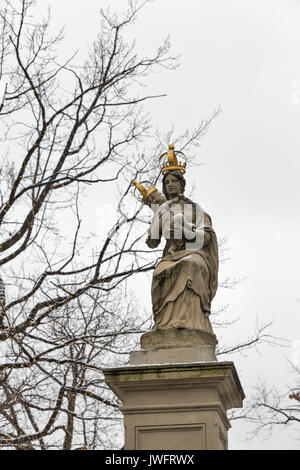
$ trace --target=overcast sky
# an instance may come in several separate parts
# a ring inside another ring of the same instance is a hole
[[[213,123],[199,150],[198,161],[205,164],[186,174],[188,189],[195,183],[194,200],[200,203],[211,216],[218,238],[228,236],[228,261],[220,266],[220,280],[229,276],[246,279],[233,290],[218,289],[213,308],[229,303],[228,318],[240,317],[238,324],[232,329],[222,330],[221,334],[228,343],[245,338],[251,333],[258,317],[263,321],[275,320],[270,333],[288,338],[291,347],[284,349],[265,347],[260,348],[261,356],[255,352],[223,358],[235,362],[246,395],[252,395],[252,386],[258,376],[281,389],[294,383],[285,359],[292,359],[293,346],[300,345],[299,299],[300,295],[299,239],[300,231],[299,207],[300,141],[300,2],[295,0],[157,0],[145,6],[132,30],[139,51],[150,53],[169,33],[174,53],[180,55],[180,67],[174,71],[164,71],[153,76],[148,83],[149,93],[167,93],[166,97],[148,104],[154,124],[164,132],[173,125],[178,132],[195,126],[220,106],[223,111]],[[39,0],[39,8],[51,3],[52,17],[56,26],[66,25],[65,54],[79,48],[81,54],[85,55],[88,43],[98,32],[98,8],[110,4],[112,10],[120,11],[126,7],[126,0],[88,0],[84,2],[77,0]],[[247,425],[237,422],[229,433],[230,449],[298,449],[299,445],[291,431],[277,432],[266,442],[258,438],[246,443]],[[149,297],[145,305],[150,303],[150,281],[148,282]],[[98,210],[99,199],[92,210]]]

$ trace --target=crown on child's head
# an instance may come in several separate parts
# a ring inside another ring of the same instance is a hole
[[[151,182],[147,181],[143,181],[139,183],[138,183],[135,181],[131,182],[133,183],[131,184],[135,186],[134,194],[135,193],[137,188],[138,190],[142,196],[142,198],[140,197],[138,197],[139,201],[145,203],[146,201],[153,192],[157,191],[157,187],[153,186]]]
[[[174,170],[179,170],[183,176],[184,172],[185,174],[186,166],[186,162],[187,164],[186,158],[183,152],[174,150],[174,145],[169,145],[169,149],[168,152],[163,153],[159,158],[159,164],[161,168],[163,176],[167,171]]]

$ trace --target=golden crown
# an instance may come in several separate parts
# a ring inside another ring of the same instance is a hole
[[[183,176],[186,170],[186,158],[182,151],[177,151],[174,149],[174,145],[169,145],[169,149],[168,152],[163,153],[159,158],[159,164],[162,170],[162,174],[164,175],[167,171],[174,170],[179,170]]]
[[[131,182],[133,183],[131,184],[135,186],[134,194],[135,193],[137,189],[143,197],[138,197],[139,201],[145,203],[146,201],[153,192],[157,191],[157,187],[153,186],[151,182],[147,181],[143,181],[139,183],[138,183],[135,181]]]

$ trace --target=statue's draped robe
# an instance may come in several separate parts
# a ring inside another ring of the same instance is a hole
[[[216,236],[211,224],[211,220],[207,213],[202,212],[202,217],[196,219],[196,231],[206,234],[204,246],[202,237],[200,246],[198,241],[187,241],[183,236],[181,240],[167,240],[163,257],[158,263],[153,273],[152,290],[152,299],[154,319],[155,323],[153,329],[185,328],[189,329],[204,330],[213,335],[213,331],[209,319],[212,300],[216,293],[218,280],[218,249]],[[193,213],[193,222],[195,222],[195,215],[201,206],[180,195],[180,206],[189,204]],[[155,217],[152,223],[157,224]]]

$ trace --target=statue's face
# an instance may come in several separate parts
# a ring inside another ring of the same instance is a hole
[[[178,178],[175,176],[171,174],[170,174],[166,176],[165,181],[165,189],[168,195],[168,197],[173,198],[174,198],[180,194],[181,194],[181,184]]]

